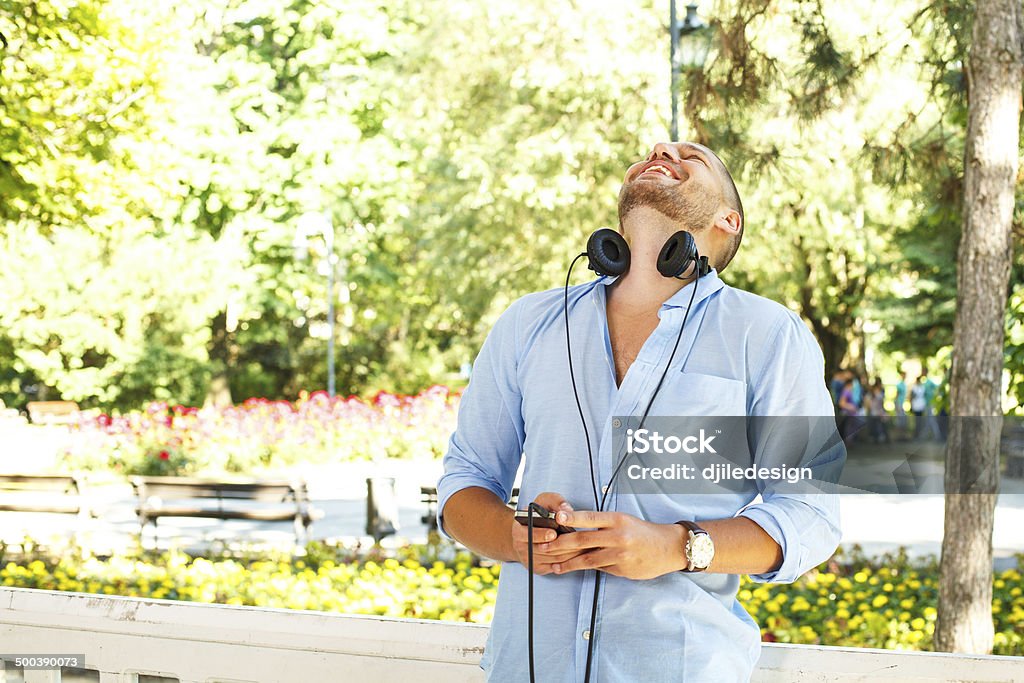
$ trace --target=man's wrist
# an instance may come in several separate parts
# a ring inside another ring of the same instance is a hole
[[[668,533],[672,541],[672,552],[666,554],[670,562],[669,567],[665,574],[686,570],[689,564],[685,550],[689,531],[682,526],[678,524],[673,523],[665,525],[670,528]]]

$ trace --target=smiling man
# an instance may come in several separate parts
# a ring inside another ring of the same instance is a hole
[[[740,196],[724,163],[707,147],[685,143],[657,143],[646,158],[627,169],[619,197],[619,228],[631,251],[630,269],[621,277],[602,277],[568,289],[568,314],[573,336],[573,360],[584,415],[593,441],[597,487],[611,486],[605,511],[597,512],[585,435],[570,388],[562,288],[521,297],[499,318],[477,357],[438,485],[441,530],[482,555],[504,562],[494,620],[482,663],[490,681],[529,681],[527,642],[527,533],[505,505],[524,457],[519,507],[532,500],[558,512],[559,523],[585,530],[559,536],[548,530],[535,530],[536,617],[535,656],[538,682],[583,682],[592,644],[590,681],[748,681],[759,654],[759,629],[736,599],[740,574],[758,581],[790,582],[832,554],[840,538],[837,502],[827,495],[795,495],[753,481],[741,490],[718,495],[640,495],[621,492],[612,475],[623,454],[614,449],[615,416],[640,415],[657,390],[650,416],[833,416],[833,408],[825,384],[821,351],[802,321],[784,306],[724,284],[718,277],[736,254],[745,228]],[[656,270],[657,256],[670,235],[687,229],[713,269],[699,280],[666,278]],[[747,437],[754,465],[775,466],[792,456],[793,443],[752,427]],[[597,573],[601,572],[596,633],[591,634],[591,610]],[[831,461],[846,456],[840,444]],[[671,353],[686,315],[677,351]]]

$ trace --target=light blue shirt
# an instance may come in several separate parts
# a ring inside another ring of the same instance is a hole
[[[563,288],[528,295],[514,302],[497,321],[476,359],[470,384],[464,394],[438,486],[439,519],[451,494],[469,486],[483,487],[507,502],[521,459],[525,457],[519,508],[546,490],[563,494],[576,510],[595,509],[584,436],[570,382],[566,355]],[[650,412],[651,416],[698,415],[833,416],[820,348],[797,315],[775,302],[725,285],[714,271],[701,279],[679,348]],[[748,681],[760,653],[759,628],[736,599],[739,575],[677,572],[646,581],[603,575],[591,682]],[[615,278],[600,278],[569,289],[569,313],[574,369],[597,463],[599,486],[607,483],[621,454],[613,452],[613,416],[641,416],[661,375],[676,339],[694,284],[687,285],[661,305],[658,324],[618,387],[606,318],[606,288]],[[728,518],[741,514],[758,523],[782,547],[783,563],[777,571],[750,577],[756,581],[790,582],[832,555],[840,539],[838,500],[828,495],[789,495],[752,485],[746,492],[684,496],[619,494],[615,484],[606,507],[657,523]],[[594,581],[594,571],[535,577],[535,660],[538,683],[575,683],[584,679]],[[527,569],[516,562],[502,566],[495,614],[481,665],[491,681],[528,682],[527,613]],[[766,464],[786,460],[766,434],[750,446],[756,462]],[[846,457],[840,441],[833,459]]]

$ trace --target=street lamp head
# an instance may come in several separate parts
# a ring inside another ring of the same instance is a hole
[[[692,3],[687,5],[686,10],[686,15],[680,25],[680,34],[685,35],[701,29],[707,28],[707,24],[697,15],[697,3]]]
[[[713,37],[713,31],[709,25],[698,16],[696,3],[692,3],[686,6],[686,14],[683,20],[678,23],[678,63],[681,69],[689,71],[703,69],[711,48]]]

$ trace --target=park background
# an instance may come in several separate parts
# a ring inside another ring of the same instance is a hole
[[[666,2],[256,2],[0,2],[0,400],[16,411],[37,400],[74,400],[81,408],[53,466],[118,477],[133,474],[252,475],[335,461],[435,460],[442,455],[469,365],[495,318],[519,295],[556,286],[593,229],[616,226],[616,195],[625,169],[669,134],[671,81]],[[740,1],[701,3],[710,41],[706,60],[678,69],[680,135],[718,150],[736,178],[748,217],[743,245],[723,280],[788,305],[805,320],[823,349],[828,378],[843,367],[881,380],[891,389],[901,368],[943,378],[952,358],[969,96],[965,63],[972,36],[973,2]],[[3,570],[4,584],[185,599],[487,621],[499,568],[433,545],[365,550],[319,543],[300,556],[185,559],[179,554],[109,558],[56,556],[28,543]],[[847,551],[791,587],[744,587],[740,596],[770,641],[932,648],[938,589],[937,559],[871,558]],[[1024,265],[1013,261],[1006,303],[1002,408],[1008,415],[1024,413]],[[992,576],[996,653],[1024,654],[1024,602],[1017,567]],[[1019,182],[1011,230],[1016,254],[1023,239]],[[336,371],[328,378],[328,337],[336,344]],[[8,453],[9,459],[31,469],[31,453]]]

